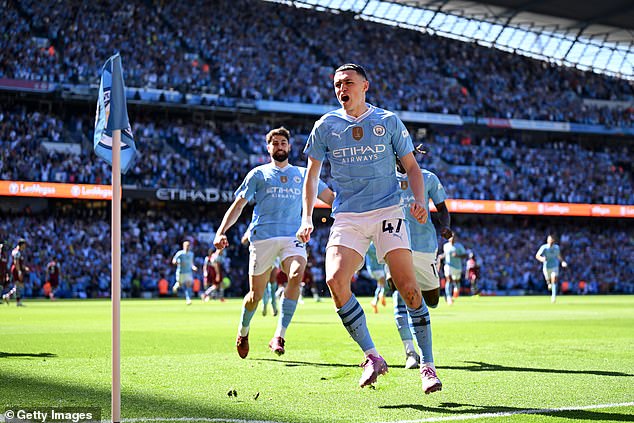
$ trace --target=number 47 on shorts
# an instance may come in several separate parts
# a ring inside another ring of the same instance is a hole
[[[391,234],[394,233],[399,233],[401,229],[403,219],[398,218],[400,219],[396,219],[396,227],[393,226],[392,221],[388,220],[383,220],[382,223],[382,230],[384,233],[387,232]]]

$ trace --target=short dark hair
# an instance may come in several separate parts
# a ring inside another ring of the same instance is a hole
[[[271,141],[273,136],[277,135],[285,137],[288,142],[290,142],[290,131],[284,127],[283,126],[278,128],[273,129],[266,134],[266,141],[268,145]]]
[[[360,75],[366,80],[368,80],[367,74],[364,68],[360,65],[351,63],[349,63],[342,65],[336,69],[335,73],[343,71],[352,70],[356,72]]]
[[[24,238],[20,238],[22,239],[19,239],[19,240],[17,245],[19,246],[28,244],[27,243],[27,242]]]

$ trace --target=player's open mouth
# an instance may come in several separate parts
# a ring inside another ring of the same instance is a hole
[[[350,99],[348,95],[342,95],[341,98],[341,102],[346,102],[350,100],[348,99]]]

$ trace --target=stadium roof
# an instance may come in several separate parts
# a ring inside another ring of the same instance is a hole
[[[295,5],[355,13],[359,18],[376,21],[481,44],[548,61],[627,79],[634,80],[634,2],[627,0],[582,1],[576,0],[486,0],[478,1],[444,0],[271,0]]]
[[[586,2],[575,0],[483,0],[480,3],[498,6],[513,10],[518,13],[522,11],[567,19],[585,24],[598,24],[616,28],[630,29],[634,29],[634,3],[630,0],[610,0]]]

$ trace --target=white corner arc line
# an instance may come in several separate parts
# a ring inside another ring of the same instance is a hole
[[[634,402],[604,404],[581,406],[575,406],[556,408],[534,409],[519,410],[507,412],[489,413],[473,414],[458,416],[435,417],[413,420],[405,420],[385,422],[380,423],[419,423],[436,422],[453,421],[476,420],[486,418],[491,418],[504,417],[522,414],[530,414],[553,413],[568,411],[572,411],[596,409],[614,408],[634,406]]]

